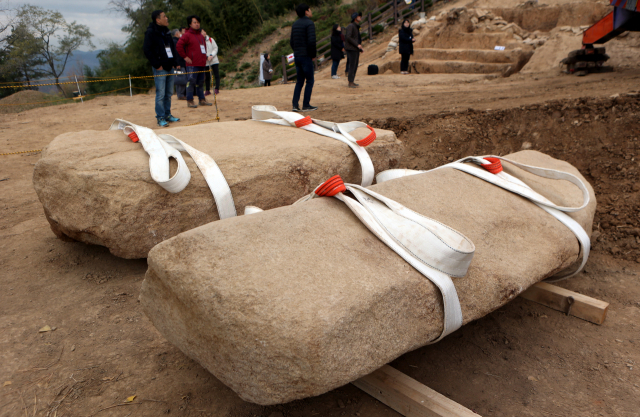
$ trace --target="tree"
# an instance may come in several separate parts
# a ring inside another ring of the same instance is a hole
[[[5,50],[7,59],[0,69],[3,71],[13,72],[19,74],[20,81],[25,81],[28,87],[32,80],[39,78],[47,73],[42,69],[46,63],[42,56],[38,53],[38,41],[24,24],[20,24],[14,25],[10,35],[6,40],[7,45]]]
[[[9,6],[8,0],[0,0],[0,50],[4,50],[6,46],[6,40],[10,34],[9,29],[12,25],[15,18],[13,11]]]
[[[84,44],[94,49],[91,39],[92,35],[88,27],[75,22],[67,23],[61,13],[30,5],[24,5],[18,9],[17,19],[18,25],[26,28],[31,35],[30,40],[33,44],[28,48],[33,48],[37,55],[45,61],[45,73],[55,78],[57,84],[64,71],[70,56]],[[64,94],[63,89],[58,84],[59,91]]]

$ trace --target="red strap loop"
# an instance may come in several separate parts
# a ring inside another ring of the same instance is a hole
[[[375,141],[376,137],[377,137],[374,129],[367,125],[366,127],[372,132],[366,137],[356,142],[359,145],[365,147],[369,145]]]
[[[307,116],[303,118],[294,122],[296,126],[296,127],[300,128],[304,126],[312,124],[312,120],[310,116]]]
[[[135,132],[136,131],[132,131],[128,136],[132,141],[133,142],[135,143],[139,141],[139,138]]]
[[[490,162],[491,163],[486,164],[482,164],[481,166],[488,171],[493,174],[497,174],[503,171],[503,168],[500,159],[492,157],[486,157],[482,159],[484,159]]]
[[[319,197],[327,196],[329,197],[334,196],[340,192],[346,191],[346,187],[343,181],[339,175],[335,175],[337,176],[332,177],[317,188],[315,192]]]

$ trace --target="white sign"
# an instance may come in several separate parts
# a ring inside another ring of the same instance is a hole
[[[505,46],[495,46],[494,49],[497,50],[501,50],[499,51],[505,50]]]

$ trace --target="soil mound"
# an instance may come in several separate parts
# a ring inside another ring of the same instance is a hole
[[[62,102],[65,98],[33,90],[23,90],[6,97],[0,100],[0,114],[13,113],[50,104],[46,102]]]
[[[1,99],[0,100],[0,104],[25,104],[37,101],[42,101],[55,99],[57,97],[48,94],[33,90],[23,90]]]

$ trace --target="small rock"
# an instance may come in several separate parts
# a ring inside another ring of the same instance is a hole
[[[521,146],[522,151],[523,150],[527,150],[532,148],[532,143],[530,142],[523,142]]]

